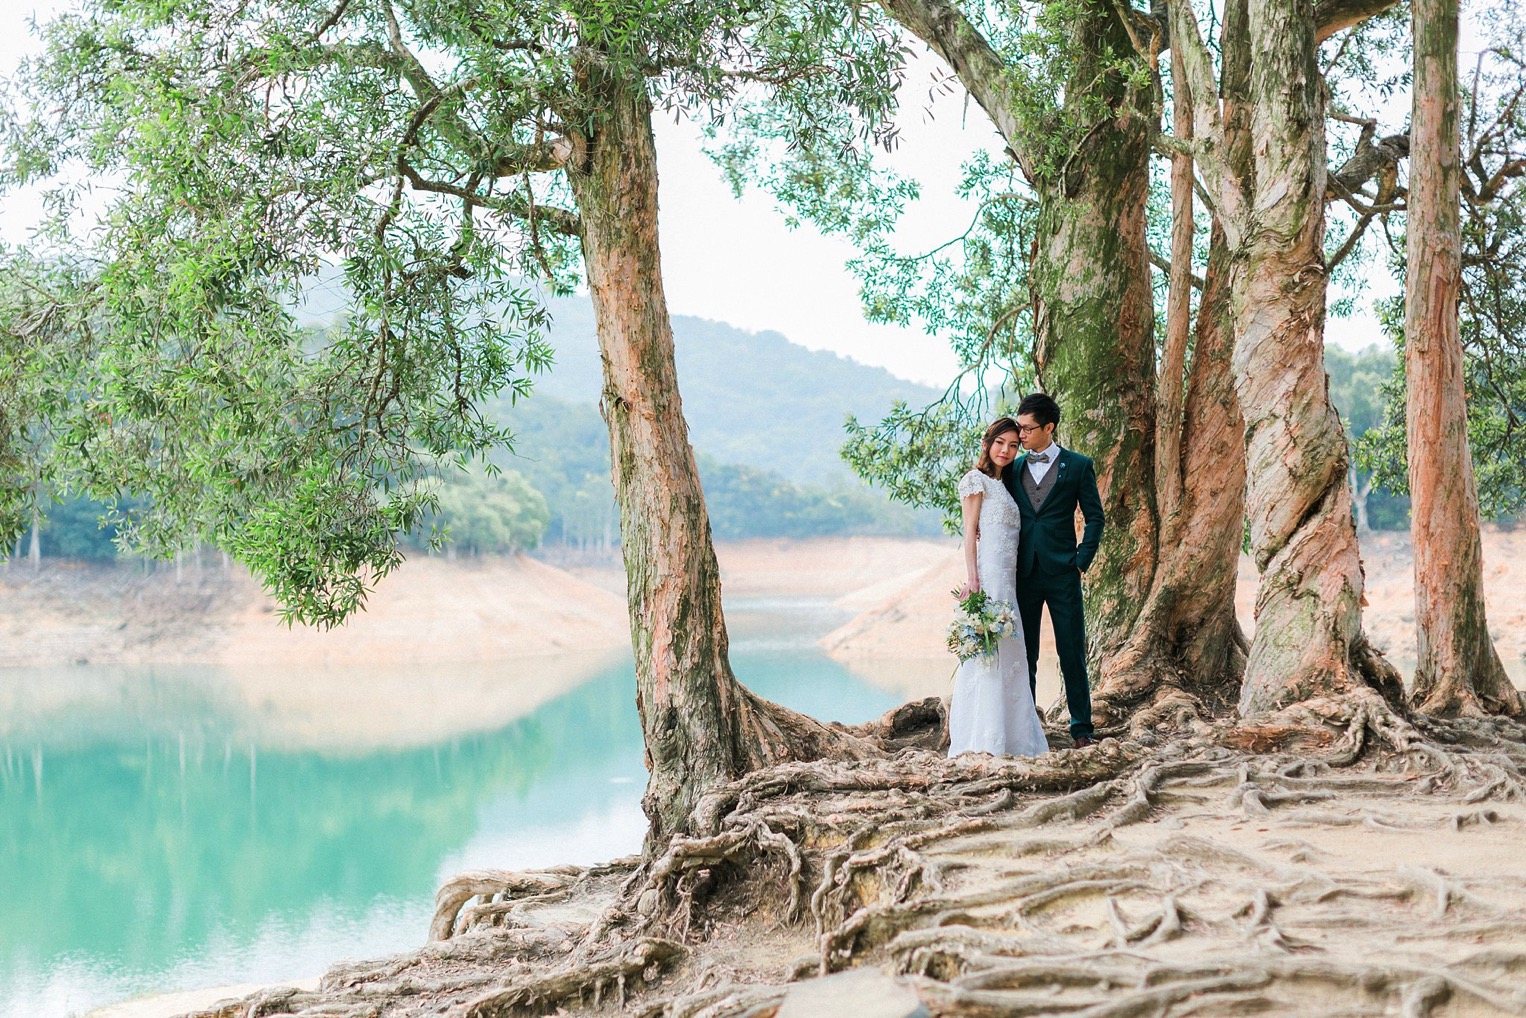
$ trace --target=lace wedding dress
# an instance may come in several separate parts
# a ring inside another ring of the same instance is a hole
[[[950,735],[950,757],[966,751],[1013,755],[1039,755],[1050,749],[1035,710],[1029,676],[1024,639],[1020,624],[1016,635],[1001,640],[995,653],[963,661],[956,671],[949,715]],[[1015,606],[1015,573],[1020,523],[1019,509],[1001,480],[972,469],[958,484],[960,500],[972,493],[982,492],[977,549],[977,571],[981,587],[992,598]]]

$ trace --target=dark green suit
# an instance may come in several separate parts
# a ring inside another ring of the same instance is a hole
[[[1097,553],[1105,520],[1091,459],[1063,448],[1049,469],[1058,473],[1037,511],[1021,479],[1029,470],[1026,456],[1013,462],[1002,477],[1020,510],[1021,525],[1016,572],[1016,601],[1024,629],[1031,684],[1036,684],[1036,669],[1039,652],[1039,626],[1044,605],[1049,608],[1071,718],[1070,727],[1072,737],[1092,736],[1091,705],[1086,659],[1086,643],[1081,577]],[[1086,523],[1080,544],[1075,539],[1075,514],[1078,506]]]

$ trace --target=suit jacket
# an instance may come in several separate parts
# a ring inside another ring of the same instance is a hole
[[[1096,555],[1105,524],[1105,518],[1091,458],[1063,448],[1051,469],[1059,472],[1049,493],[1036,513],[1020,478],[1020,472],[1028,469],[1026,456],[1013,461],[1003,473],[1003,481],[1019,508],[1021,519],[1017,568],[1017,577],[1027,576],[1037,571],[1056,575],[1073,569],[1086,570]],[[1074,516],[1079,506],[1085,522],[1083,535],[1078,545],[1075,536]]]

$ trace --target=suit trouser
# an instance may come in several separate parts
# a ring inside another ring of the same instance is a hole
[[[1048,605],[1070,716],[1070,731],[1073,737],[1093,735],[1091,701],[1087,670],[1085,625],[1080,571],[1072,569],[1056,574],[1037,571],[1017,579],[1016,600],[1024,631],[1031,686],[1036,694],[1036,673],[1039,651],[1041,611]]]

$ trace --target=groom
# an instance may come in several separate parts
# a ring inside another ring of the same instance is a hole
[[[1021,518],[1017,564],[1016,600],[1024,631],[1031,684],[1036,684],[1040,620],[1043,607],[1048,606],[1071,718],[1070,731],[1077,749],[1092,745],[1093,738],[1081,577],[1097,553],[1105,520],[1092,462],[1088,457],[1060,447],[1053,437],[1060,418],[1060,408],[1050,396],[1036,393],[1022,400],[1015,417],[1027,455],[1012,462],[1002,479],[1019,507]],[[1075,515],[1078,505],[1086,524],[1079,547],[1075,537]]]

